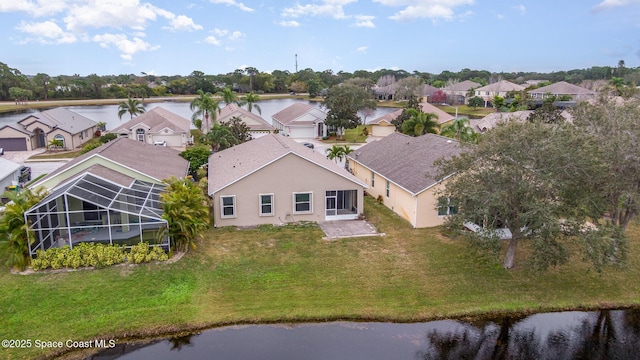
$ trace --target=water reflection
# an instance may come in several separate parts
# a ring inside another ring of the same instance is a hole
[[[632,310],[605,310],[593,312],[569,312],[537,314],[526,317],[505,316],[501,318],[466,322],[449,320],[410,324],[337,322],[316,324],[235,326],[208,330],[198,334],[169,339],[136,347],[129,344],[121,344],[115,349],[91,357],[91,359],[196,359],[209,358],[234,359],[472,359],[640,359],[640,309]]]

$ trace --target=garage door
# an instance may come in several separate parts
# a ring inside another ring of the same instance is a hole
[[[0,148],[2,148],[6,151],[25,151],[27,150],[27,146],[25,138],[0,138]]]

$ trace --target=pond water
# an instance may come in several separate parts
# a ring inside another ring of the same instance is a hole
[[[504,317],[468,322],[449,320],[415,323],[333,322],[327,323],[232,326],[208,330],[192,335],[155,341],[145,344],[120,344],[87,359],[194,359],[323,359],[369,359],[603,359],[640,359],[640,309],[628,310],[607,310],[588,312],[564,312],[535,314],[525,317]]]
[[[122,116],[122,121],[118,116],[118,105],[101,105],[99,106],[63,106],[66,108],[97,122],[106,122],[107,130],[113,129],[122,123],[127,121],[131,118],[128,113]],[[269,123],[273,122],[270,116],[297,102],[304,102],[320,108],[321,103],[297,99],[273,99],[271,100],[262,100],[255,103],[261,108],[261,115],[254,108],[253,112],[259,115]],[[193,113],[190,109],[190,102],[178,102],[164,101],[166,102],[146,103],[146,109],[147,111],[159,106],[190,120]],[[35,110],[31,109],[23,112],[4,113],[0,113],[0,126],[18,121],[26,117],[29,113],[33,113],[44,110]],[[371,115],[366,116],[365,120],[368,121],[397,110],[396,108],[379,108]],[[221,106],[225,106],[222,102]]]

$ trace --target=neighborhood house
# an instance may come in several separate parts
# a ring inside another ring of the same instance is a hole
[[[145,143],[172,147],[183,148],[193,140],[190,134],[190,128],[191,124],[190,120],[182,117],[161,107],[157,107],[136,117],[114,129],[110,132],[118,134],[118,136],[128,138]]]
[[[273,125],[280,134],[292,138],[319,138],[327,136],[327,128],[324,122],[327,116],[325,112],[309,104],[298,102],[272,115]]]
[[[248,132],[253,139],[263,136],[272,132],[274,128],[261,117],[240,107],[235,104],[228,104],[223,108],[222,108],[217,116],[217,121],[220,123],[226,123],[230,121],[234,118],[238,118],[247,126],[249,130]]]

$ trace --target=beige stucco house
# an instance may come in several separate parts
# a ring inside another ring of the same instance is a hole
[[[357,219],[363,212],[363,193],[367,185],[333,162],[327,159],[325,155],[282,136],[274,134],[270,134],[213,154],[209,159],[209,175],[208,192],[213,201],[215,226],[248,226],[264,224],[283,224],[304,221],[321,222],[325,221]]]
[[[253,139],[272,133],[274,129],[269,123],[260,116],[257,115],[242,108],[235,104],[228,104],[223,108],[222,108],[217,116],[216,121],[220,123],[224,123],[228,122],[233,118],[239,118],[249,129],[249,133]]]
[[[82,145],[94,137],[97,127],[97,122],[64,108],[56,108],[37,113],[31,114],[18,122],[6,125],[0,128],[0,147],[7,151],[30,151],[38,148],[47,147],[52,140],[59,140],[62,145],[62,149],[74,149]]]
[[[492,101],[495,96],[505,97],[509,92],[517,91],[521,91],[525,89],[525,87],[505,80],[503,80],[475,89],[476,96],[481,97],[485,102],[485,107],[489,105],[487,104]]]
[[[161,107],[156,107],[151,110],[144,113],[111,130],[112,133],[116,133],[120,137],[128,138],[149,144],[153,144],[179,148],[185,148],[192,140],[190,132],[191,121]]]
[[[447,158],[460,154],[462,150],[459,143],[452,139],[433,134],[428,134],[417,137],[412,137],[398,133],[394,133],[382,139],[365,145],[348,155],[348,167],[353,174],[368,185],[367,193],[376,198],[382,200],[383,204],[389,208],[416,228],[431,227],[443,224],[447,216],[455,212],[455,207],[438,200],[436,192],[442,188],[443,183],[436,180],[436,169],[433,162],[441,158]]]
[[[189,162],[181,157],[177,150],[119,138],[79,156],[46,176],[29,188],[46,188],[50,192],[43,200],[25,212],[25,218],[31,230],[29,249],[31,256],[35,255],[37,250],[46,250],[53,247],[75,246],[81,243],[98,243],[131,246],[143,241],[168,250],[170,240],[164,231],[169,225],[162,216],[164,209],[159,197],[166,185],[163,180],[171,177],[184,178],[189,168]]]
[[[453,104],[464,104],[468,101],[468,97],[469,91],[478,88],[482,86],[482,85],[476,82],[469,80],[464,81],[450,84],[442,88],[442,90],[447,96],[447,101]]]
[[[379,117],[368,122],[367,125],[371,125],[371,136],[379,137],[383,137],[395,132],[396,128],[392,121],[402,114],[403,109],[399,109],[397,110]]]
[[[327,136],[327,128],[324,122],[327,116],[325,112],[307,103],[298,102],[272,115],[272,119],[273,127],[282,135],[293,138],[317,138]]]
[[[542,87],[528,91],[530,97],[537,100],[545,99],[550,96],[555,96],[559,97],[564,96],[568,96],[575,101],[592,99],[597,96],[597,92],[563,81],[555,83]]]

